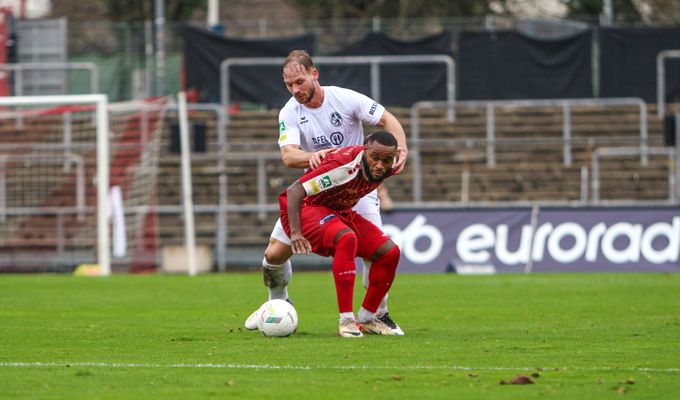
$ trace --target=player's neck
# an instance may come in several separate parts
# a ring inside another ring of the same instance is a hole
[[[306,107],[311,108],[317,108],[321,107],[324,101],[325,97],[325,93],[323,88],[321,85],[317,85],[314,96],[313,97],[309,102],[305,104]]]

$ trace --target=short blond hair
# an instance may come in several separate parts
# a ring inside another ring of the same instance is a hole
[[[306,70],[309,71],[314,68],[316,68],[311,57],[307,51],[303,50],[294,50],[289,53],[283,65],[284,69],[288,64],[292,63],[296,63],[305,67]]]

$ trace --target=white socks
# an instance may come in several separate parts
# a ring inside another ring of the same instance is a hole
[[[340,321],[342,321],[346,319],[350,319],[355,320],[355,316],[353,312],[346,312],[344,313],[340,313]]]
[[[264,282],[268,289],[269,293],[269,300],[276,299],[288,300],[288,294],[287,287],[291,279],[292,273],[292,266],[289,260],[282,264],[271,264],[266,261],[265,257],[262,262],[264,279]]]
[[[366,260],[368,259],[356,258],[361,261],[362,267],[362,280],[364,288],[367,289],[369,285],[369,276],[370,268],[372,264],[372,261]]]
[[[376,314],[369,311],[361,307],[357,315],[357,318],[360,323],[365,323],[373,320],[374,319]]]

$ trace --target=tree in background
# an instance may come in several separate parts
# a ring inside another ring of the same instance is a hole
[[[155,15],[155,0],[104,0],[107,6],[109,16],[113,18],[119,18],[124,20],[139,21],[153,19]],[[191,20],[193,15],[198,9],[202,9],[206,7],[207,0],[164,0],[165,8],[165,18],[170,21],[182,21]]]
[[[71,20],[88,20],[102,18],[112,21],[138,21],[153,20],[155,16],[155,0],[90,0],[86,1],[78,0],[61,0],[52,2],[51,17],[67,16]],[[166,21],[182,21],[191,20],[195,12],[206,7],[206,0],[164,0]]]
[[[573,18],[578,19],[579,17],[592,16],[598,16],[603,13],[604,4],[604,0],[561,0],[567,6],[567,18]],[[641,14],[633,0],[612,0],[613,16],[614,23],[622,21],[629,22],[637,22],[642,20]]]
[[[373,17],[391,18],[468,17],[479,17],[489,15],[503,15],[518,18],[565,18],[597,20],[603,11],[604,0],[432,0],[428,1],[414,0],[284,0],[295,9],[306,19],[365,19]],[[675,23],[680,22],[680,0],[613,0],[614,22],[622,22]]]
[[[680,2],[676,0],[633,0],[637,8],[643,17],[644,21],[648,22],[650,21],[660,23],[676,24],[680,22]]]
[[[225,14],[242,16],[247,13],[243,9],[277,9],[283,6],[296,9],[304,19],[365,19],[373,17],[392,18],[470,17],[481,17],[487,15],[506,15],[518,18],[535,17],[555,17],[580,18],[590,16],[598,16],[602,13],[604,0],[395,0],[219,0],[220,10]],[[84,21],[104,18],[110,21],[138,21],[153,20],[155,16],[154,8],[155,0],[53,0],[50,17],[66,17],[73,21]],[[613,0],[614,21],[638,22],[638,21],[671,23],[680,21],[680,0]],[[166,21],[203,21],[206,12],[207,0],[164,0]],[[551,11],[566,8],[566,12]]]
[[[295,6],[305,18],[322,19],[340,19],[344,18],[353,19],[370,18],[376,16],[386,18],[434,17],[449,17],[482,16],[491,13],[490,4],[498,1],[460,0],[433,0],[427,1],[415,0],[294,0],[288,1]],[[507,0],[499,0],[504,3]]]

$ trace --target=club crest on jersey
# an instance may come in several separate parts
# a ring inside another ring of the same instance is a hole
[[[340,146],[343,142],[344,141],[344,137],[342,133],[340,132],[333,132],[330,137],[331,142],[336,146]]]
[[[342,118],[340,114],[339,113],[334,111],[334,112],[331,113],[330,117],[330,121],[332,125],[336,127],[340,126],[342,122]]]
[[[286,130],[285,123],[284,121],[280,121],[279,126],[279,132],[284,132]]]

